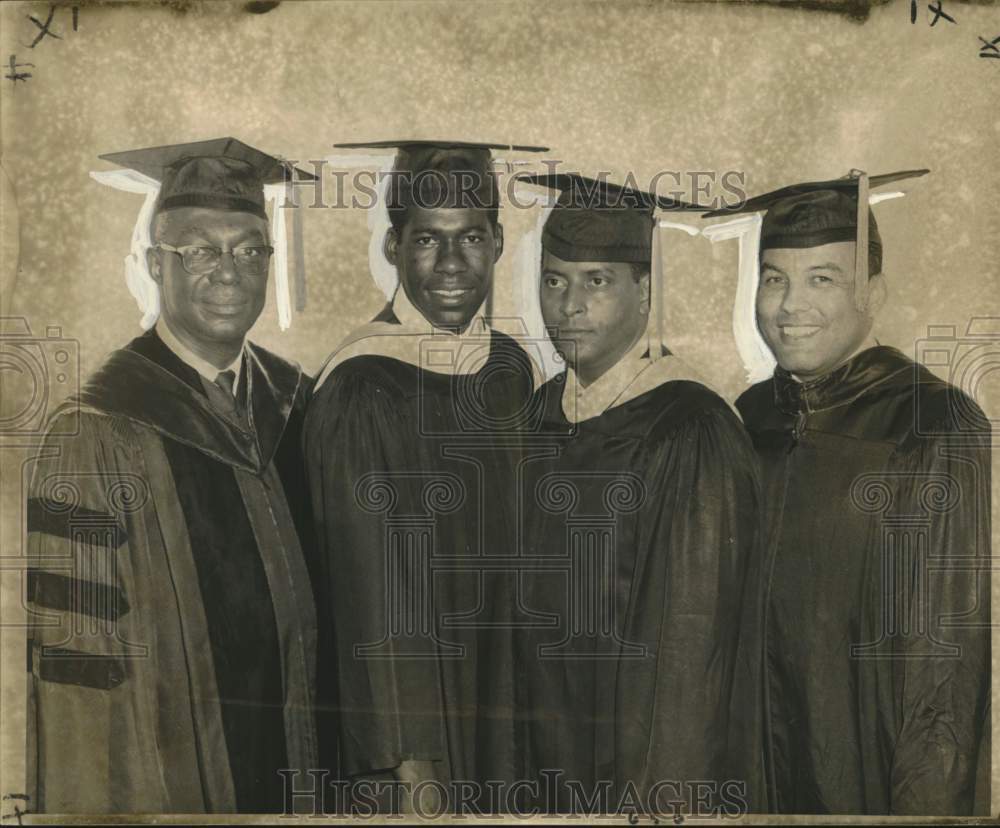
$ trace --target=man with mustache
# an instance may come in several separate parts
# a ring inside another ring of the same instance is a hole
[[[748,200],[743,211],[766,211],[761,228],[760,274],[756,297],[757,327],[778,363],[773,377],[750,388],[736,402],[761,460],[768,552],[763,565],[763,625],[765,760],[772,812],[943,815],[986,813],[989,806],[990,660],[989,526],[990,430],[984,414],[969,397],[896,349],[878,344],[871,329],[887,295],[881,242],[867,188],[921,174],[927,170],[874,177],[863,175],[793,186]]]
[[[602,810],[616,811],[625,802],[643,801],[664,815],[679,800],[691,814],[693,785],[704,784],[700,796],[715,815],[724,807],[738,814],[753,795],[754,745],[730,739],[730,705],[738,668],[742,596],[757,539],[758,501],[753,449],[733,410],[661,343],[661,285],[655,209],[697,209],[690,205],[571,173],[527,179],[561,191],[543,230],[540,299],[544,320],[568,369],[539,388],[544,429],[553,450],[526,469],[530,511],[525,544],[538,569],[524,572],[528,609],[556,620],[523,637],[521,710],[527,723],[526,749],[531,772],[562,771],[560,783],[549,789],[548,810],[573,812],[596,794]]]
[[[245,339],[264,306],[272,248],[264,206],[264,185],[285,180],[285,164],[232,138],[118,153],[102,157],[161,182],[152,212],[146,276],[157,285],[161,311],[156,326],[112,353],[72,402],[55,413],[35,469],[27,509],[29,554],[28,597],[36,622],[31,630],[31,689],[29,762],[36,789],[31,809],[51,813],[280,813],[285,807],[283,770],[305,771],[318,765],[314,711],[317,621],[306,556],[311,529],[298,446],[309,380],[298,367]]]
[[[390,304],[336,349],[321,372],[306,418],[304,451],[333,614],[343,770],[350,776],[412,783],[509,783],[516,779],[509,620],[514,602],[512,575],[488,568],[489,556],[511,556],[514,545],[516,452],[510,443],[533,391],[532,361],[511,338],[489,327],[483,314],[504,240],[490,146],[455,142],[386,142],[375,146],[398,146],[388,200],[390,223],[383,249],[400,282]],[[506,801],[479,787],[471,796],[485,811],[503,810]],[[404,798],[399,807],[421,807]]]

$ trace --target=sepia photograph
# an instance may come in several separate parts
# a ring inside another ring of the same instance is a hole
[[[994,426],[1000,414],[1000,2],[978,0],[10,0],[0,3],[0,809],[3,825],[505,822],[531,824],[990,824],[1000,819],[992,707],[996,531]]]

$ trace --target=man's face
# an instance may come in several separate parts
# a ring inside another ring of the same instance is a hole
[[[416,308],[436,327],[464,329],[473,318],[487,296],[492,285],[494,266],[503,250],[502,228],[491,223],[488,211],[474,208],[449,208],[429,209],[414,206],[408,210],[406,223],[400,232],[390,229],[386,239],[385,250],[388,260],[395,266],[406,295]]]
[[[190,346],[241,342],[260,314],[265,303],[268,274],[267,266],[257,274],[237,267],[232,255],[224,254],[218,266],[209,273],[198,275],[186,271],[179,253],[153,249],[150,256],[151,275],[160,284],[162,313],[173,334]],[[166,243],[174,247],[195,246],[215,247],[227,252],[244,247],[266,247],[269,243],[266,220],[252,214],[205,208],[179,208],[159,216],[155,241]]]
[[[618,262],[567,262],[547,251],[543,251],[540,300],[544,322],[549,329],[557,328],[557,346],[585,383],[592,382],[617,363],[629,350],[645,330],[649,309],[649,273],[636,280],[631,264]]]
[[[781,367],[800,378],[812,378],[824,375],[843,363],[859,348],[870,333],[874,314],[880,307],[884,297],[884,285],[881,275],[874,276],[869,282],[869,301],[866,310],[858,311],[854,302],[855,243],[838,242],[816,247],[799,249],[785,248],[767,250],[762,254],[760,281],[756,301],[756,314],[758,328]]]

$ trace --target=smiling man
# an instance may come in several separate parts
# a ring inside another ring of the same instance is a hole
[[[989,801],[990,668],[989,527],[990,433],[987,419],[970,398],[894,348],[877,344],[871,329],[887,297],[881,238],[860,177],[794,186],[749,200],[743,210],[767,210],[761,229],[760,276],[756,299],[757,327],[779,363],[773,378],[748,389],[737,401],[762,463],[768,544],[763,589],[763,625],[765,755],[771,810],[788,813],[956,815],[987,812]],[[914,175],[904,173],[871,178],[872,187]],[[859,234],[859,213],[868,228]]]
[[[414,141],[399,146],[388,201],[391,224],[383,249],[400,282],[391,303],[336,350],[321,373],[306,421],[304,445],[320,546],[329,567],[336,645],[342,754],[347,775],[406,782],[509,783],[516,779],[509,618],[514,602],[512,577],[490,570],[487,557],[513,554],[516,454],[509,439],[534,390],[531,360],[511,338],[489,327],[482,312],[504,244],[490,145]],[[470,796],[485,810],[503,810],[506,790],[496,799],[481,787]]]
[[[298,367],[245,340],[264,306],[272,250],[264,206],[264,183],[284,180],[284,164],[231,138],[212,141],[113,154],[105,158],[162,182],[153,210],[148,270],[159,291],[161,314],[155,328],[112,353],[71,404],[55,414],[36,467],[27,508],[30,553],[35,564],[28,577],[28,598],[39,622],[31,631],[32,683],[29,760],[37,786],[31,809],[52,813],[280,813],[285,806],[283,771],[318,767],[315,710],[317,620],[306,557],[311,530],[298,447],[308,382]]]
[[[742,597],[757,538],[758,500],[754,458],[749,440],[733,410],[662,344],[650,316],[658,291],[654,209],[695,209],[688,205],[571,174],[528,179],[562,191],[543,229],[540,301],[544,320],[568,370],[539,388],[544,430],[552,442],[548,458],[528,465],[525,491],[532,495],[525,539],[529,557],[546,565],[524,574],[528,608],[554,620],[522,638],[522,708],[528,764],[535,776],[557,769],[563,776],[545,804],[550,811],[574,810],[595,795],[602,809],[613,812],[630,793],[665,814],[670,800],[688,802],[694,785],[702,784],[703,803],[717,814],[728,783],[737,810],[752,798],[753,747],[730,741],[730,708],[737,667]]]
[[[859,311],[853,303],[854,268],[854,245],[840,241],[804,249],[768,247],[762,251],[760,280],[757,301],[758,327],[782,368],[803,382],[824,376],[850,356],[877,345],[871,335],[873,317],[882,307],[886,298],[885,279],[879,271],[869,280],[867,309]]]

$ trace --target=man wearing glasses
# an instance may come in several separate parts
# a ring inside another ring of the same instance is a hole
[[[284,164],[233,139],[113,154],[105,158],[161,183],[152,211],[146,264],[160,312],[154,327],[113,353],[72,402],[55,413],[35,469],[26,513],[31,557],[26,596],[35,619],[30,632],[29,764],[35,774],[34,811],[68,813],[277,812],[285,805],[282,771],[318,767],[315,718],[317,610],[311,588],[307,504],[299,478],[298,443],[309,380],[298,367],[245,340],[263,308],[273,251],[264,206],[264,185],[284,180]],[[82,514],[92,529],[81,535],[74,523]]]

